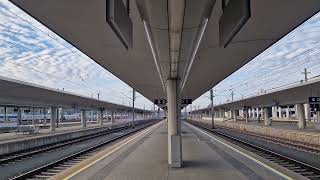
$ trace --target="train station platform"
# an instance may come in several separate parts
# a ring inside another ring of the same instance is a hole
[[[59,128],[56,128],[55,131],[51,131],[50,129],[46,128],[42,128],[40,127],[39,131],[36,133],[15,133],[17,132],[1,133],[0,136],[0,143],[4,143],[10,141],[25,139],[37,137],[41,137],[41,136],[57,134],[65,133],[74,131],[78,131],[84,129],[84,128],[81,127],[81,123],[75,122],[77,123],[61,123],[59,124]],[[105,126],[109,126],[112,124],[109,122],[107,122],[102,125],[99,124],[99,122],[95,123],[88,123],[86,128],[85,126],[85,129],[87,129],[101,127]]]
[[[271,126],[265,126],[262,119],[260,123],[256,121],[250,121],[246,123],[242,120],[235,122],[232,120],[225,120],[223,121],[219,120],[215,121],[215,125],[218,126],[232,129],[265,136],[274,137],[282,139],[305,144],[320,147],[320,130],[316,129],[314,124],[310,126],[310,123],[307,123],[307,129],[299,129],[296,124],[285,122],[273,122]],[[192,120],[201,122],[211,126],[211,120],[207,119],[192,119]]]
[[[288,179],[292,178],[297,179],[303,178],[296,174],[264,160],[253,154],[219,138],[209,134],[204,131],[184,122],[182,124],[182,144],[183,168],[170,168],[167,163],[167,153],[168,149],[167,144],[168,139],[166,122],[162,121],[141,132],[130,139],[117,143],[94,156],[56,175],[51,179],[85,179],[94,180],[92,179],[123,180],[195,180],[228,179],[232,180],[237,179],[239,180],[244,179]]]
[[[34,148],[51,144],[67,141],[81,137],[86,136],[93,134],[102,133],[112,128],[116,128],[126,126],[129,122],[131,125],[131,122],[125,121],[118,122],[113,122],[115,123],[107,122],[102,125],[99,123],[92,124],[87,124],[87,127],[82,127],[77,125],[75,126],[69,126],[61,128],[56,128],[55,131],[51,131],[48,129],[40,129],[38,133],[24,134],[8,133],[0,134],[0,156],[3,155],[9,154],[14,152],[23,151]],[[140,121],[135,121],[136,124]]]

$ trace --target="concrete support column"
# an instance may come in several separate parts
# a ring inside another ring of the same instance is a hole
[[[4,121],[7,121],[7,110],[5,105],[4,108]]]
[[[33,106],[32,109],[32,125],[35,125],[35,110]]]
[[[252,114],[252,117],[255,118],[255,109],[253,109],[251,110]]]
[[[272,110],[272,118],[276,118],[277,116],[276,106],[275,108],[273,105]]]
[[[271,125],[271,121],[269,115],[269,110],[266,106],[264,109],[263,107],[263,113],[264,123],[266,126]]]
[[[289,106],[287,106],[286,111],[286,118],[289,118],[290,116],[290,110]]]
[[[281,107],[278,107],[279,119],[282,119],[282,112]]]
[[[55,131],[55,127],[57,127],[55,125],[58,117],[57,112],[58,111],[57,107],[51,107],[51,112],[50,125],[50,129],[51,131]]]
[[[298,125],[299,129],[304,129],[306,125],[305,114],[303,104],[296,104],[297,115],[298,119]]]
[[[310,104],[308,103],[306,104],[304,104],[305,114],[306,121],[307,120],[311,120],[311,115]]]
[[[46,115],[46,108],[43,108],[43,125],[46,126],[46,120],[47,122]]]
[[[114,124],[115,120],[114,116],[114,112],[112,110],[111,115],[111,124]]]
[[[249,114],[248,109],[246,109],[244,110],[245,122],[248,123]]]
[[[64,119],[64,109],[63,108],[59,108],[59,122],[62,122]]]
[[[236,118],[236,110],[232,110],[233,121],[236,122],[237,121]]]
[[[103,118],[104,110],[102,109],[100,109],[98,114],[98,118],[100,122],[100,125],[103,125]]]
[[[84,128],[87,126],[87,119],[86,114],[86,110],[82,109],[81,112],[81,127]]]
[[[181,167],[182,165],[182,157],[181,138],[181,128],[180,111],[181,102],[179,92],[179,83],[177,83],[177,79],[168,79],[167,82],[167,93],[168,121],[168,164],[172,167]]]
[[[18,108],[17,111],[17,124],[19,127],[22,123],[22,113],[21,108]]]

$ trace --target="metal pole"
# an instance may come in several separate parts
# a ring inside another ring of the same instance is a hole
[[[185,108],[185,120],[187,120],[187,105]]]
[[[214,95],[213,94],[213,89],[210,89],[210,93],[211,107],[211,113],[212,125],[212,129],[214,129],[214,114],[213,99]]]
[[[234,98],[234,92],[232,90],[231,97],[232,95],[231,99],[232,97],[231,101],[233,102]]]
[[[304,71],[305,77],[305,81],[306,83],[308,79],[307,74],[307,69],[305,67]]]

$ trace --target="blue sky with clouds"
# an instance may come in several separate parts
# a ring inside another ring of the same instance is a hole
[[[264,92],[277,87],[299,82],[305,78],[303,73],[305,67],[309,73],[307,78],[311,78],[320,75],[320,14],[318,13],[272,46],[266,50],[244,66],[214,87],[214,94],[218,95],[214,99],[214,103],[217,104],[223,103],[231,99],[231,93],[234,92],[234,99],[240,99],[243,97],[257,95],[262,92]],[[207,92],[192,103],[192,108],[202,108],[207,107],[210,103],[209,96],[209,92]],[[187,108],[190,110],[191,106]]]
[[[119,79],[97,64],[94,61],[60,38],[48,29],[6,0],[0,0],[0,76],[12,78],[43,85],[54,88],[58,88],[67,91],[93,97],[97,97],[97,93],[100,93],[101,99],[120,104],[130,105],[131,88]],[[262,91],[302,80],[304,76],[302,73],[305,67],[310,72],[309,77],[313,77],[320,74],[320,35],[320,15],[319,13],[271,47],[258,56],[250,62],[214,87],[216,96],[215,99],[215,104],[223,103],[231,99],[231,91],[235,92],[234,99],[238,99],[250,95],[255,95]],[[192,103],[192,107],[202,108],[208,106],[209,101],[207,92]],[[142,96],[138,94],[137,103],[137,107],[151,109],[152,103]]]
[[[131,105],[131,101],[128,97],[132,97],[132,89],[126,84],[96,63],[94,61],[60,38],[48,29],[6,0],[0,0],[0,76],[8,77],[46,86],[84,95],[96,98],[100,93],[100,98],[107,101],[120,104]],[[151,102],[139,94],[137,94],[136,106],[140,108],[145,108],[149,109],[153,106]]]

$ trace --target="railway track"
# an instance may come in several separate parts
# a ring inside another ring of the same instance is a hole
[[[307,152],[316,153],[320,154],[320,146],[312,145],[312,144],[295,141],[277,137],[273,137],[256,133],[244,131],[227,127],[217,126],[217,127],[228,130],[245,134],[256,137],[265,139],[274,142],[272,143],[277,143],[285,146],[297,149],[302,150]]]
[[[288,169],[309,179],[314,180],[320,180],[320,168],[316,167],[294,159],[278,153],[264,148],[251,143],[245,141],[238,138],[219,131],[211,129],[211,128],[205,126],[205,125],[188,121],[188,122],[209,132],[228,141],[241,147],[262,157],[270,161]]]
[[[92,139],[113,133],[118,135],[88,148],[83,149],[77,152],[45,165],[38,167],[37,168],[20,174],[12,177],[9,179],[48,179],[54,175],[79,162],[91,156],[99,151],[104,148],[104,146],[112,142],[130,134],[134,133],[151,125],[159,121],[154,121],[145,123],[140,122],[136,125],[134,130],[123,133],[119,133],[132,128],[132,125],[129,125],[115,129],[111,129],[105,132],[100,133],[86,136],[72,140],[67,142],[57,143],[44,147],[35,148],[30,151],[25,151],[17,153],[13,153],[6,157],[1,157],[0,162],[0,166],[5,166],[9,164],[16,163],[42,154],[48,153],[51,151],[56,151],[67,146],[73,145],[77,143],[84,143]]]

